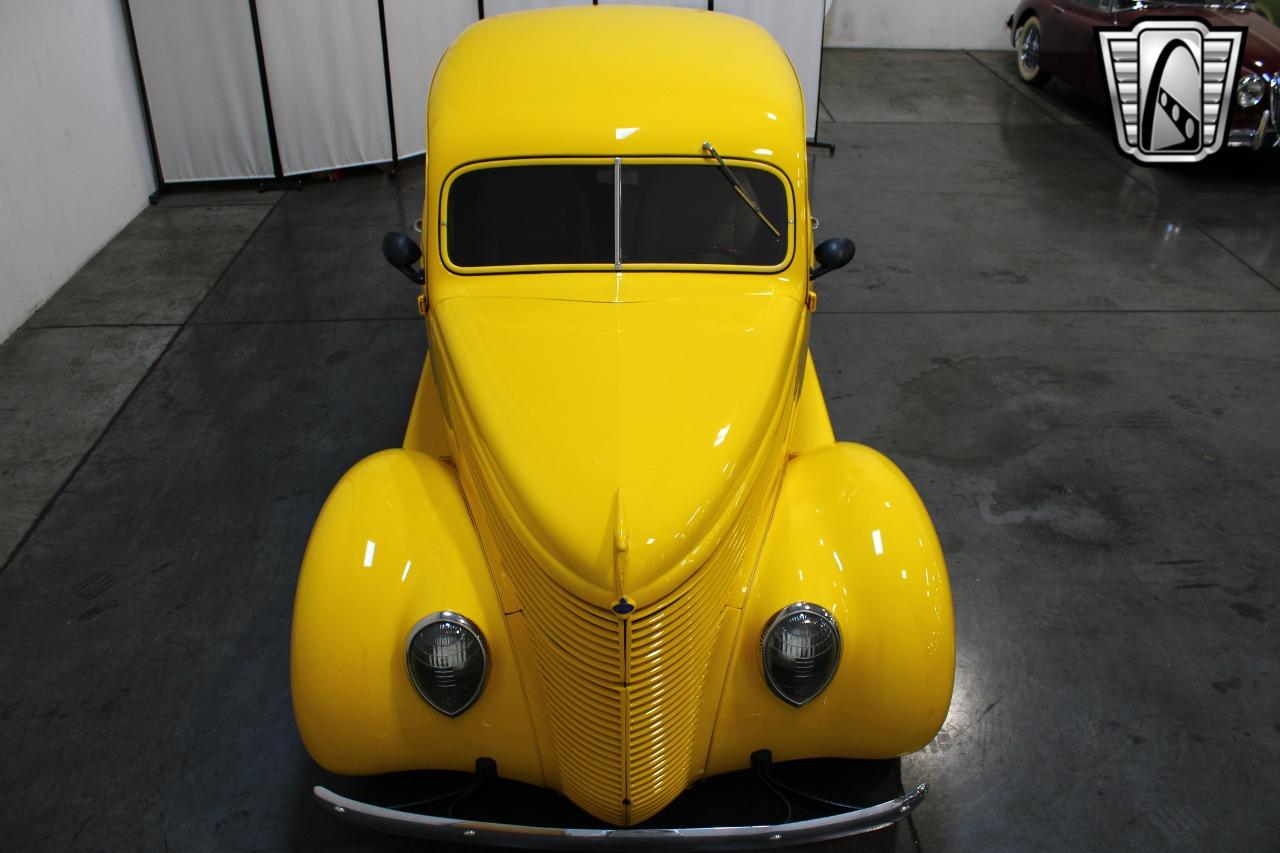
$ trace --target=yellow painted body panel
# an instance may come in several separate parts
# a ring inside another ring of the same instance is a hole
[[[427,113],[427,139],[431,169],[427,187],[439,189],[443,175],[465,162],[529,156],[603,156],[678,155],[700,157],[703,140],[711,140],[722,155],[768,159],[790,174],[802,174],[807,156],[802,96],[794,70],[774,39],[756,23],[734,16],[671,8],[567,8],[500,16],[474,26],[462,34],[442,58],[431,85]]]
[[[434,364],[430,352],[424,361],[403,444],[406,450],[414,450],[443,461],[451,462],[453,451],[453,439],[443,417],[442,407],[433,372]]]
[[[884,757],[918,749],[935,734],[947,713],[955,661],[950,595],[936,536],[919,498],[892,463],[861,445],[836,444],[809,348],[811,242],[801,90],[782,50],[755,24],[719,13],[604,5],[501,16],[468,29],[440,62],[430,93],[423,257],[429,347],[403,444],[358,463],[336,487],[315,525],[299,581],[293,633],[293,695],[300,731],[314,759],[336,773],[365,774],[407,769],[470,769],[478,756],[494,757],[502,776],[560,789],[590,813],[618,825],[645,821],[700,777],[747,766],[751,750],[770,748],[776,757]],[[773,169],[786,180],[791,224],[787,260],[776,269],[697,266],[644,270],[541,268],[454,271],[441,253],[440,204],[451,176],[477,162],[697,158],[706,139],[732,164]],[[493,670],[478,703],[452,720],[433,710],[415,693],[404,668],[408,632],[425,614],[457,610],[478,624],[489,645]],[[758,650],[761,630],[777,609],[801,599],[822,605],[838,619],[845,648],[836,678],[816,701],[798,710],[777,699],[764,684]],[[621,617],[611,609],[622,599],[636,609]]]
[[[453,299],[440,304],[432,315],[438,357],[450,378],[447,399],[470,420],[475,453],[519,535],[558,584],[580,599],[606,609],[624,595],[640,608],[662,598],[688,578],[721,536],[728,508],[748,486],[795,377],[794,359],[808,323],[804,306],[787,297],[730,293],[623,304],[508,298]],[[630,539],[625,568],[620,569],[606,539],[620,502]]]
[[[790,452],[796,455],[834,443],[835,439],[834,434],[811,354],[805,349],[805,370],[794,430],[789,443]]]

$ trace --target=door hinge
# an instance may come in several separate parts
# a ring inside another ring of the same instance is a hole
[[[419,294],[417,298],[417,305],[420,316],[426,316],[427,312],[427,306],[425,294]]]
[[[815,290],[809,290],[806,297],[805,304],[810,312],[816,312],[818,301],[818,296]]]

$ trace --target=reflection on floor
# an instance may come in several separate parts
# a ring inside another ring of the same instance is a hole
[[[1265,849],[1280,833],[1273,792],[1280,789],[1278,506],[1280,502],[1280,326],[1280,158],[1228,152],[1190,169],[1140,167],[1117,154],[1105,110],[1056,83],[1042,93],[1018,85],[1008,52],[829,51],[824,61],[822,138],[837,150],[814,158],[813,200],[823,236],[852,235],[860,249],[853,265],[824,279],[811,343],[839,437],[879,446],[905,469],[934,515],[952,570],[959,636],[958,684],[949,721],[933,745],[901,762],[902,779],[933,786],[912,827],[826,845],[825,849]],[[325,817],[308,797],[316,772],[295,736],[288,693],[288,627],[296,568],[317,508],[341,472],[360,456],[398,442],[425,345],[410,287],[379,259],[377,237],[420,217],[422,168],[411,165],[393,182],[374,172],[275,195],[238,190],[172,194],[142,214],[0,350],[0,755],[0,846],[17,850],[413,849]]]

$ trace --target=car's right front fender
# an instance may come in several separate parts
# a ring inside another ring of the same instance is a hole
[[[507,624],[454,471],[449,465],[416,451],[396,449],[375,454],[354,466],[334,488],[319,516],[306,551],[295,602],[292,645],[292,694],[299,731],[311,757],[331,772],[358,775],[417,769],[472,770],[477,756],[493,757],[504,777],[541,785],[545,780]],[[413,626],[426,615],[445,610],[460,612],[478,626],[489,646],[490,668],[487,684],[476,703],[455,719],[438,712],[419,697],[406,672],[406,645]]]

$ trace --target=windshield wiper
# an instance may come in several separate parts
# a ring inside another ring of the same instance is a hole
[[[721,172],[731,184],[737,193],[774,235],[776,240],[781,238],[781,233],[778,228],[773,225],[754,198],[746,190],[709,141],[704,141],[702,148],[715,159]]]

